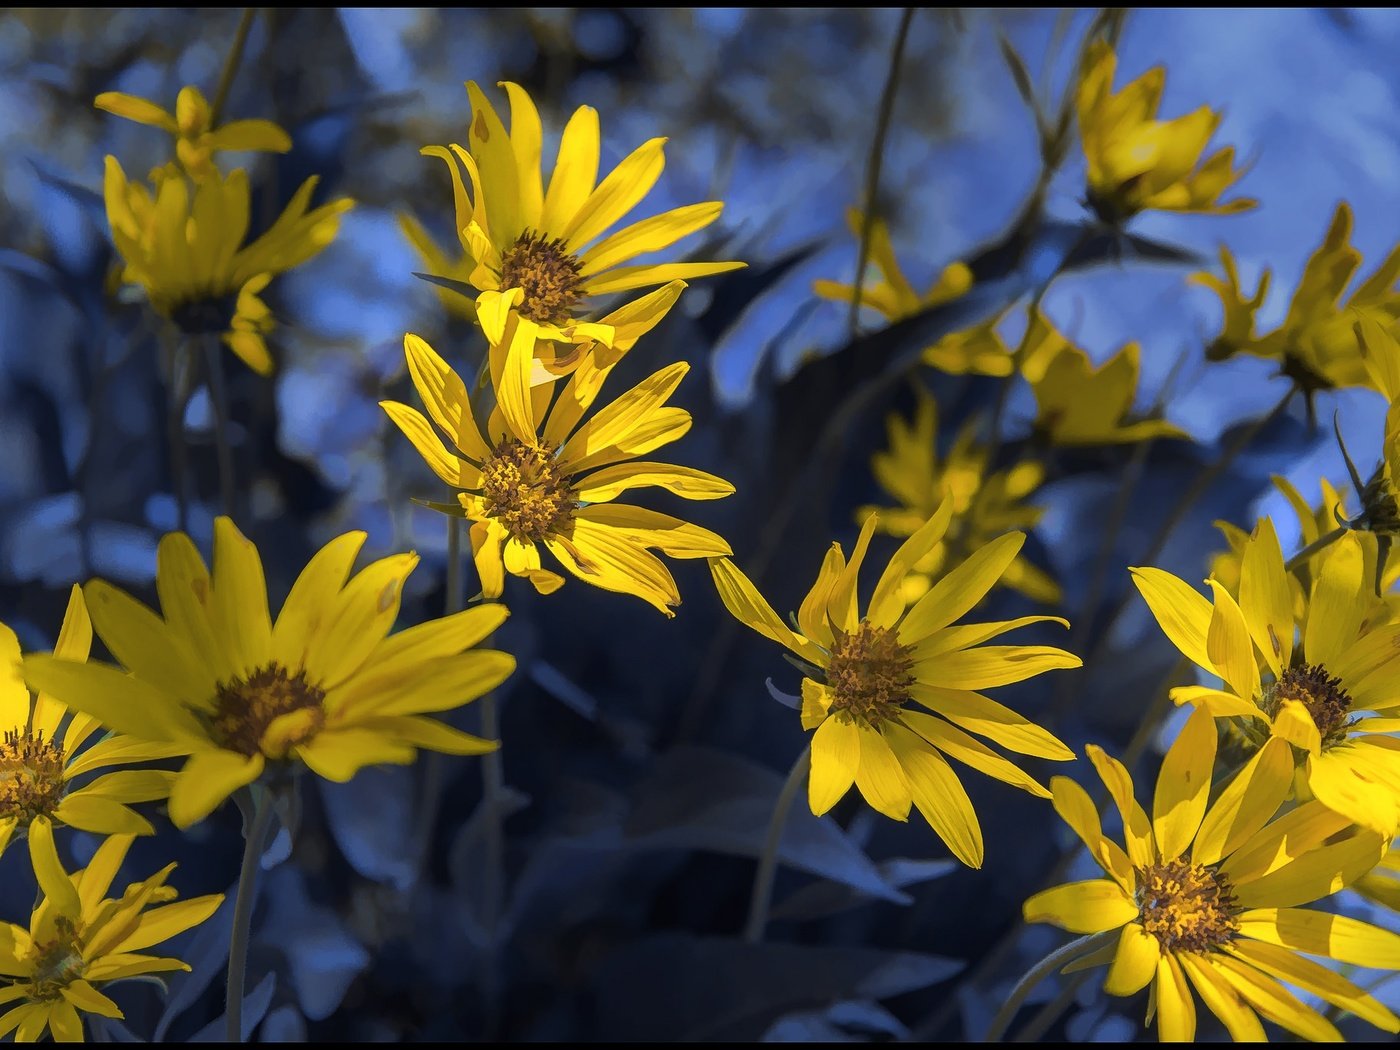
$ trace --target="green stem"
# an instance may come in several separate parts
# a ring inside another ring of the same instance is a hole
[[[1016,1042],[1034,1042],[1039,1040],[1070,1005],[1082,984],[1089,978],[1090,970],[1076,972],[1067,979],[1057,995],[1038,1012],[1010,1041]]]
[[[220,345],[216,337],[206,343],[206,362],[210,399],[213,412],[221,511],[226,516],[234,518],[235,485],[232,449],[229,436],[229,410]]]
[[[169,448],[169,466],[172,490],[177,504],[177,522],[179,531],[188,533],[187,458],[184,431],[184,418],[188,399],[185,393],[186,382],[182,372],[179,345],[172,338],[164,338],[163,342],[165,351],[167,406],[167,441]]]
[[[989,1042],[999,1040],[1005,1033],[1020,1007],[1034,987],[1047,977],[1072,962],[1100,949],[1120,936],[1118,928],[1079,938],[1047,956],[1023,976],[999,1010],[982,1041]]]
[[[482,915],[487,941],[487,950],[483,954],[482,988],[485,1001],[484,1022],[487,1040],[496,1038],[499,1020],[498,944],[499,919],[504,906],[505,880],[504,798],[505,776],[501,750],[497,749],[482,756],[482,805],[484,809],[484,870],[482,896]],[[496,693],[490,692],[479,701],[481,736],[489,740],[500,740],[499,710]]]
[[[271,798],[268,792],[254,789],[251,801],[244,806],[251,806],[251,814],[244,807],[244,830],[245,842],[232,924],[226,991],[225,1037],[228,1042],[243,1042],[242,1017],[247,955],[260,861],[273,813]]]
[[[908,32],[916,9],[907,6],[903,11],[895,39],[886,80],[879,105],[876,129],[867,163],[858,254],[848,322],[848,329],[852,340],[857,336],[862,294],[869,257],[870,243],[875,218],[876,202],[881,174],[885,141],[890,124]]]
[[[1302,566],[1310,557],[1329,546],[1344,535],[1349,529],[1345,526],[1340,526],[1307,545],[1289,559],[1285,566],[1286,572],[1291,572]]]
[[[232,43],[221,72],[220,78],[210,110],[210,127],[216,127],[230,91],[234,77],[238,69],[251,27],[256,14],[256,8],[250,7],[244,9]]]
[[[760,857],[752,888],[749,910],[743,936],[746,943],[755,944],[762,941],[767,924],[773,887],[776,876],[782,834],[791,808],[810,769],[810,745],[805,745],[794,763],[778,795],[770,819],[763,851]]]

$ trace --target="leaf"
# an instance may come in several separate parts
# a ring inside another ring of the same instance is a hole
[[[268,874],[262,894],[267,906],[266,919],[255,928],[255,940],[277,946],[284,954],[297,1001],[306,1017],[314,1021],[324,1020],[336,1010],[351,982],[370,964],[370,954],[350,933],[336,913],[315,903],[307,896],[301,872],[291,865],[285,865]]]
[[[226,893],[224,901],[211,917],[197,927],[185,951],[177,956],[190,965],[191,971],[171,973],[166,980],[171,990],[151,1039],[156,1042],[164,1041],[173,1022],[198,1000],[216,977],[226,972],[231,931],[231,924],[236,894],[236,885]]]
[[[348,783],[335,783],[317,778],[326,810],[327,822],[337,845],[347,860],[358,873],[377,882],[388,882],[401,891],[410,888],[418,875],[413,839],[417,806],[416,785],[420,775],[413,767],[365,767]]]
[[[276,989],[276,973],[268,972],[253,990],[244,996],[240,1021],[242,1041],[247,1042],[251,1037],[254,1030],[266,1015]],[[191,1037],[188,1042],[225,1042],[226,1014],[221,1014]]]
[[[823,881],[800,888],[782,901],[772,909],[771,916],[773,920],[811,920],[837,914],[878,898],[829,881]],[[931,860],[916,860],[905,858],[895,858],[880,863],[877,868],[890,884],[899,889],[940,878],[958,869],[960,865],[951,859]],[[898,903],[906,905],[913,903],[913,897],[902,893]]]

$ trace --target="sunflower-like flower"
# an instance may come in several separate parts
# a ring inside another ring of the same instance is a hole
[[[213,127],[211,108],[197,87],[190,85],[180,89],[173,114],[151,101],[120,92],[103,92],[93,101],[96,108],[140,123],[157,127],[175,137],[176,157],[184,172],[197,182],[217,175],[214,153],[232,151],[251,151],[285,153],[291,149],[293,143],[286,131],[273,122],[260,119],[239,120]],[[171,167],[168,174],[179,175],[179,169]]]
[[[894,253],[887,225],[882,219],[871,221],[869,252],[871,261],[879,273],[880,281],[862,284],[861,306],[874,309],[892,323],[922,311],[957,299],[966,294],[973,285],[972,271],[965,263],[955,262],[945,267],[928,291],[920,295],[905,276]],[[963,331],[949,334],[923,350],[923,362],[946,373],[1006,376],[1012,372],[1012,356],[995,329],[997,318]],[[812,283],[814,292],[822,298],[850,304],[855,294],[854,286],[820,278]],[[851,209],[847,215],[849,225],[857,238],[861,236],[864,219],[859,210]]]
[[[1245,296],[1236,261],[1226,246],[1219,249],[1225,279],[1209,272],[1197,272],[1189,280],[1213,290],[1221,299],[1223,316],[1221,333],[1207,346],[1207,358],[1220,361],[1240,352],[1272,360],[1310,396],[1321,390],[1369,385],[1370,378],[1361,353],[1355,328],[1358,318],[1371,318],[1378,326],[1394,333],[1400,325],[1400,294],[1396,287],[1400,274],[1400,246],[1396,246],[1372,274],[1353,289],[1343,304],[1342,297],[1362,264],[1362,254],[1350,242],[1354,219],[1348,203],[1339,202],[1322,242],[1307,261],[1282,325],[1262,335],[1255,332],[1256,314],[1267,296],[1272,272],[1265,267],[1253,294]]]
[[[242,168],[224,176],[215,172],[192,188],[182,176],[157,179],[154,196],[144,184],[129,182],[117,159],[108,155],[104,185],[106,209],[116,249],[123,259],[122,281],[141,286],[153,309],[188,334],[217,334],[228,347],[258,373],[268,375],[274,367],[264,337],[274,326],[270,311],[258,296],[275,275],[291,270],[318,254],[337,236],[341,215],[355,203],[344,198],[307,210],[318,179],[313,175],[303,183],[271,228],[250,243],[244,244],[249,222],[249,182]]]
[[[449,166],[454,190],[456,229],[470,267],[464,294],[475,288],[476,309],[498,309],[500,300],[519,289],[513,308],[540,327],[539,349],[548,359],[556,342],[613,348],[613,334],[607,325],[580,320],[589,299],[743,268],[743,262],[625,263],[665,248],[713,223],[722,212],[723,202],[708,202],[672,209],[608,233],[644,199],[663,171],[665,138],[653,138],[631,153],[599,183],[597,179],[600,147],[598,114],[591,107],[580,107],[566,124],[547,189],[541,173],[542,129],[539,114],[528,93],[516,83],[503,83],[510,102],[510,131],[476,83],[466,84],[473,110],[467,146],[425,146],[423,154],[440,158]],[[557,372],[566,375],[579,357],[565,347]],[[487,331],[493,342],[500,333]]]
[[[441,479],[459,490],[458,504],[438,508],[468,519],[476,567],[487,598],[502,594],[505,572],[526,578],[542,593],[551,593],[564,583],[562,576],[541,566],[540,547],[547,549],[571,574],[602,589],[635,595],[669,616],[681,600],[673,577],[652,549],[680,559],[730,554],[730,545],[713,532],[665,514],[613,502],[634,487],[660,487],[689,500],[716,499],[735,491],[728,481],[695,469],[636,458],[680,438],[692,425],[688,412],[665,404],[690,367],[682,361],[660,370],[585,420],[611,367],[587,356],[564,385],[530,386],[538,325],[512,313],[506,320],[508,340],[490,347],[490,370],[498,401],[482,437],[464,382],[428,344],[413,334],[405,335],[405,352],[414,384],[435,424],[448,436],[457,452],[450,451],[421,412],[395,401],[380,404]]]
[[[1124,847],[1104,836],[1095,804],[1083,788],[1064,776],[1051,779],[1054,806],[1109,878],[1064,884],[1035,895],[1024,904],[1024,918],[1088,935],[1122,930],[1115,942],[1080,965],[1109,964],[1104,990],[1125,997],[1152,985],[1147,1022],[1156,1012],[1161,1042],[1192,1042],[1197,1028],[1192,988],[1235,1040],[1264,1041],[1260,1016],[1308,1040],[1342,1039],[1331,1022],[1288,990],[1286,983],[1392,1033],[1400,1029],[1400,1019],[1365,991],[1307,955],[1368,967],[1400,968],[1400,936],[1358,920],[1303,907],[1342,889],[1376,864],[1385,848],[1383,837],[1312,801],[1274,818],[1289,789],[1294,768],[1287,744],[1278,738],[1267,743],[1209,805],[1217,736],[1207,711],[1195,711],[1164,758],[1156,784],[1151,819],[1135,798],[1130,771],[1093,744],[1085,749],[1122,816]]]
[[[1132,341],[1096,369],[1087,354],[1063,335],[1042,312],[1036,311],[1030,318],[1022,373],[1031,385],[1038,406],[1033,428],[1039,439],[1053,445],[1069,446],[1131,443],[1163,437],[1186,438],[1190,436],[1170,423],[1154,418],[1127,423],[1136,392],[1139,369],[1139,345]]]
[[[1210,579],[1214,604],[1183,581],[1157,568],[1131,568],[1135,583],[1165,634],[1184,655],[1222,682],[1223,688],[1184,685],[1171,691],[1173,701],[1201,706],[1216,717],[1233,720],[1233,727],[1256,747],[1276,737],[1296,747],[1300,785],[1326,806],[1388,837],[1400,826],[1400,744],[1392,735],[1400,723],[1391,713],[1400,705],[1400,626],[1387,624],[1373,589],[1376,546],[1349,532],[1319,555],[1304,619],[1297,617],[1294,595],[1272,522],[1262,518],[1243,551],[1238,603],[1221,583]]]
[[[25,835],[34,824],[61,824],[98,834],[153,833],[151,823],[128,807],[133,803],[163,799],[169,796],[173,774],[162,770],[122,770],[110,772],[79,787],[76,782],[98,769],[170,757],[180,750],[119,735],[109,736],[85,748],[101,726],[86,714],[71,712],[50,694],[31,695],[22,678],[20,645],[13,631],[0,622],[0,799],[0,854],[16,834]],[[81,590],[74,586],[54,652],[61,659],[86,661],[92,638],[91,624]]]
[[[1040,797],[1049,793],[1025,772],[969,734],[976,733],[1014,752],[1064,762],[1074,754],[1052,734],[976,690],[1027,680],[1048,670],[1080,666],[1079,657],[1050,646],[984,646],[980,644],[1020,626],[1048,620],[1069,626],[1058,617],[1030,616],[1008,621],[953,625],[986,595],[1018,553],[1025,535],[1011,532],[983,546],[945,575],[908,610],[900,589],[910,569],[944,538],[953,507],[947,502],[897,550],[879,578],[865,614],[860,614],[856,578],[878,523],[876,514],[867,518],[848,563],[839,542],[830,547],[814,585],[802,603],[792,631],[730,559],[711,559],[710,566],[720,597],[731,614],[757,632],[787,648],[811,668],[802,683],[801,723],[812,735],[808,797],[812,812],[820,816],[846,795],[853,783],[872,807],[895,820],[906,821],[911,805],[917,808],[957,858],[970,867],[982,866],[983,835],[973,806],[944,755]],[[916,702],[933,714],[909,707]]]
[[[915,415],[910,422],[893,412],[887,417],[888,449],[872,456],[872,470],[878,483],[899,505],[894,507],[864,506],[857,509],[857,522],[878,514],[878,532],[898,537],[909,537],[928,520],[945,500],[951,501],[953,515],[947,534],[914,564],[901,589],[908,604],[920,599],[949,566],[1007,530],[1033,528],[1043,510],[1024,502],[1045,478],[1043,464],[1026,460],[1004,471],[989,472],[988,449],[976,442],[977,419],[968,420],[941,462],[937,454],[938,412],[935,398],[920,385]],[[1060,600],[1060,588],[1053,578],[1019,552],[996,582],[1039,602],[1054,603]]]
[[[221,893],[176,902],[177,891],[165,883],[176,865],[169,865],[143,881],[130,884],[118,898],[106,897],[134,838],[128,834],[109,837],[97,849],[87,867],[70,875],[61,865],[49,826],[37,824],[29,838],[30,855],[43,898],[32,912],[29,927],[0,922],[0,972],[7,983],[0,984],[0,1038],[13,1032],[17,1042],[35,1042],[48,1030],[55,1042],[83,1042],[82,1013],[121,1019],[124,1013],[99,987],[109,982],[191,968],[181,960],[142,953],[207,920],[224,900]]]
[[[97,633],[128,673],[108,664],[71,662],[58,656],[31,655],[23,662],[26,680],[118,731],[143,740],[168,742],[190,756],[173,782],[169,806],[171,820],[183,829],[203,818],[237,789],[256,780],[270,767],[299,762],[329,780],[345,782],[367,764],[410,764],[419,747],[451,754],[482,754],[498,746],[423,716],[457,707],[490,691],[510,674],[516,663],[507,653],[468,649],[489,635],[508,615],[502,605],[486,604],[393,634],[404,582],[419,561],[411,552],[379,559],[346,581],[366,535],[347,532],[324,546],[303,569],[274,622],[270,616],[261,558],[229,518],[216,518],[212,577],[189,536],[177,532],[164,536],[157,550],[161,616],[118,589],[95,580],[84,590]]]
[[[1221,197],[1245,173],[1234,165],[1234,147],[1227,147],[1201,159],[1223,116],[1206,105],[1169,122],[1156,119],[1166,78],[1163,66],[1155,67],[1115,93],[1116,56],[1110,43],[1099,38],[1086,47],[1077,87],[1076,100],[1081,139],[1088,166],[1088,203],[1105,222],[1119,223],[1146,209],[1202,213],[1237,213],[1256,207],[1257,201],[1244,197],[1222,202]]]

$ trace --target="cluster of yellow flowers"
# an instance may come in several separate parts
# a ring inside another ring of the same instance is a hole
[[[740,621],[786,649],[802,671],[800,723],[812,735],[797,764],[813,814],[827,813],[854,787],[874,810],[903,822],[915,808],[960,862],[981,868],[986,852],[979,818],[949,759],[1051,802],[1107,877],[1049,888],[1025,902],[1024,917],[1085,935],[1070,968],[1107,964],[1106,991],[1128,996],[1148,987],[1162,1038],[1193,1039],[1196,994],[1237,1039],[1262,1038],[1261,1017],[1305,1038],[1336,1038],[1335,1025],[1284,983],[1395,1033],[1400,1019],[1350,980],[1305,956],[1400,969],[1400,935],[1340,915],[1304,907],[1351,885],[1393,904],[1399,859],[1387,856],[1400,814],[1400,606],[1388,592],[1390,538],[1400,527],[1400,248],[1341,304],[1361,257],[1348,243],[1352,215],[1342,204],[1277,331],[1254,333],[1269,278],[1246,300],[1232,256],[1222,249],[1225,278],[1194,276],[1221,296],[1225,323],[1209,354],[1270,357],[1304,394],[1365,385],[1390,399],[1380,467],[1355,485],[1361,512],[1345,520],[1336,490],[1315,510],[1287,486],[1306,546],[1286,561],[1272,521],[1225,531],[1231,550],[1213,561],[1208,596],[1157,567],[1133,568],[1133,580],[1166,636],[1207,678],[1170,692],[1193,711],[1161,762],[1149,819],[1126,767],[1092,744],[1085,749],[1121,819],[1123,846],[1105,835],[1095,800],[1068,776],[1043,784],[1002,753],[1063,762],[1076,756],[1056,735],[984,693],[1082,662],[1054,645],[987,643],[1058,615],[967,621],[997,585],[1055,606],[1059,583],[1022,550],[1049,449],[1188,437],[1161,418],[1133,418],[1140,350],[1131,342],[1098,367],[1034,304],[1014,349],[999,332],[1002,316],[938,340],[922,357],[932,369],[1027,382],[1037,404],[1023,455],[1003,465],[997,421],[970,420],[940,459],[937,403],[921,384],[912,420],[894,413],[873,473],[893,505],[861,507],[851,556],[834,542],[790,621],[777,614],[714,531],[618,498],[643,487],[708,501],[735,491],[722,477],[645,457],[686,434],[692,418],[670,401],[690,366],[672,361],[609,401],[599,401],[608,375],[676,304],[688,280],[736,269],[742,262],[634,262],[716,222],[721,202],[696,203],[622,225],[662,175],[665,139],[646,141],[599,181],[599,116],[585,105],[570,117],[546,182],[540,113],[523,87],[506,83],[510,128],[474,82],[466,141],[422,150],[448,167],[461,255],[442,249],[415,218],[400,218],[450,308],[479,327],[484,347],[464,376],[417,334],[404,335],[407,368],[424,410],[386,399],[381,407],[455,497],[435,508],[466,520],[481,592],[468,609],[394,632],[414,553],[391,554],[353,572],[365,534],[335,537],[307,562],[274,618],[259,553],[229,516],[215,520],[212,569],[183,531],[164,536],[157,551],[158,612],[100,579],[74,589],[53,653],[22,654],[14,632],[0,626],[0,847],[26,839],[40,896],[28,929],[0,924],[0,1035],[82,1039],[81,1013],[121,1016],[101,983],[185,967],[181,961],[137,953],[209,918],[221,894],[172,904],[171,866],[106,899],[133,837],[155,829],[132,805],[165,801],[172,824],[187,829],[237,793],[263,808],[298,769],[343,782],[367,765],[413,762],[419,750],[482,756],[499,746],[431,717],[488,694],[515,670],[513,656],[484,647],[503,620],[507,573],[550,595],[567,577],[641,599],[669,617],[682,598],[663,558],[706,558],[722,604]],[[272,316],[258,293],[333,241],[350,200],[309,207],[316,179],[305,182],[270,229],[248,244],[249,174],[217,166],[220,151],[288,151],[290,136],[267,120],[220,124],[197,88],[185,87],[172,114],[145,100],[107,92],[96,105],[174,136],[174,159],[137,184],[108,156],[104,195],[123,282],[141,286],[153,312],[187,335],[214,334],[258,373],[270,373]],[[1142,210],[1236,213],[1256,202],[1221,197],[1241,175],[1229,147],[1203,157],[1221,116],[1209,108],[1159,122],[1164,72],[1156,68],[1114,93],[1114,50],[1098,38],[1085,47],[1075,93],[1090,205],[1100,224],[1117,229]],[[884,223],[851,213],[881,279],[859,288],[821,280],[815,292],[901,319],[969,293],[973,269],[954,262],[922,296],[902,273]],[[67,826],[106,837],[85,869],[70,875],[60,861],[54,832]],[[858,577],[876,533],[901,539],[863,603]],[[88,660],[95,632],[116,662]],[[178,757],[179,772],[149,766]]]

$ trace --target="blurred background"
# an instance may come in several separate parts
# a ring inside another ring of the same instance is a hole
[[[961,869],[917,814],[906,827],[873,815],[854,794],[822,820],[794,811],[767,944],[737,939],[772,800],[805,735],[765,685],[793,693],[800,677],[768,642],[729,621],[700,562],[673,563],[684,602],[675,618],[575,581],[547,599],[512,577],[504,599],[514,613],[496,641],[520,662],[503,691],[508,897],[503,914],[483,916],[480,766],[468,759],[363,773],[348,785],[303,782],[303,826],[267,854],[244,1010],[264,1039],[885,1039],[978,1037],[1015,978],[1063,937],[1047,927],[1021,931],[1020,906],[1070,844],[1048,804],[971,773],[964,778],[987,832],[985,869]],[[401,337],[416,331],[462,368],[480,352],[480,336],[445,312],[396,220],[407,211],[453,249],[450,184],[421,145],[463,141],[470,112],[462,81],[522,83],[541,107],[548,156],[575,106],[599,110],[606,166],[652,135],[668,135],[666,172],[642,211],[722,198],[725,216],[685,250],[748,261],[749,269],[692,284],[671,316],[626,358],[612,392],[669,361],[692,362],[678,399],[697,419],[674,458],[733,480],[738,495],[686,511],[726,537],[779,611],[796,607],[831,539],[854,539],[854,507],[883,499],[868,470],[888,411],[912,406],[908,384],[888,384],[814,469],[806,462],[846,390],[809,379],[825,367],[859,379],[905,346],[850,342],[845,307],[814,298],[813,279],[852,280],[857,255],[844,212],[859,200],[900,10],[266,10],[259,13],[224,114],[277,120],[296,143],[286,156],[248,155],[256,215],[274,216],[308,173],[322,176],[317,201],[347,194],[359,202],[326,252],[273,284],[275,377],[264,380],[224,354],[245,531],[261,548],[275,603],[316,547],[351,527],[369,531],[366,557],[412,548],[424,556],[405,597],[402,625],[442,612],[445,520],[408,498],[441,499],[441,487],[376,405],[408,394]],[[1142,344],[1141,410],[1165,396],[1165,415],[1195,439],[1157,442],[1144,456],[1100,589],[1088,582],[1133,450],[1128,446],[1065,456],[1035,501],[1046,509],[1027,549],[1061,584],[1078,645],[1097,639],[1159,520],[1237,427],[1264,414],[1288,386],[1264,360],[1206,364],[1201,348],[1220,330],[1218,299],[1184,279],[1230,245],[1249,289],[1265,265],[1276,275],[1260,326],[1273,328],[1339,200],[1351,202],[1366,275],[1400,234],[1400,13],[1374,10],[1144,11],[1129,12],[1120,37],[1118,85],[1163,62],[1167,118],[1207,104],[1225,111],[1217,139],[1253,163],[1238,191],[1262,203],[1244,216],[1142,215],[1133,231],[1200,257],[1196,266],[1106,260],[1056,281],[1044,309],[1097,362],[1131,339]],[[120,90],[170,106],[185,83],[211,93],[239,19],[238,10],[6,10],[0,22],[0,612],[27,649],[51,647],[70,585],[100,575],[152,602],[156,540],[175,525],[156,340],[147,308],[110,295],[113,257],[101,197],[103,155],[114,153],[133,176],[168,158],[167,136],[92,108],[99,91]],[[1035,126],[997,46],[1003,33],[1052,99],[1064,92],[1090,12],[920,12],[913,17],[876,202],[915,288],[1002,238],[1022,213],[1039,166]],[[1197,580],[1223,542],[1211,523],[1283,511],[1268,475],[1283,474],[1315,501],[1319,476],[1345,481],[1331,418],[1365,472],[1375,460],[1383,403],[1356,391],[1321,398],[1316,432],[1296,408],[1267,427],[1174,532],[1157,564]],[[1080,751],[1090,741],[1121,752],[1176,654],[1134,598],[1086,673],[997,691]],[[182,944],[194,972],[172,979],[168,997],[140,984],[117,990],[128,1019],[98,1036],[189,1038],[221,1014],[228,910]],[[228,889],[242,849],[237,812],[227,807],[183,837],[167,825],[132,851],[133,878],[175,858],[182,896]],[[1108,1000],[1089,981],[1050,1032],[1069,1039],[1124,1039],[1141,1032],[1143,1000]],[[195,489],[190,532],[206,552],[218,500],[210,400],[198,390],[185,417]],[[943,449],[958,424],[994,401],[997,383],[921,370],[940,404]],[[1080,222],[1083,168],[1076,141],[1045,202],[1051,220]],[[16,920],[32,895],[26,857],[0,862],[0,906]],[[1004,415],[1007,441],[1023,438],[1034,402],[1018,388]],[[999,592],[986,619],[1037,611]],[[1009,263],[1004,308],[1034,256]],[[1297,544],[1292,515],[1277,519],[1285,549]],[[83,861],[97,843],[75,837],[70,860]],[[671,511],[665,492],[643,503]]]

